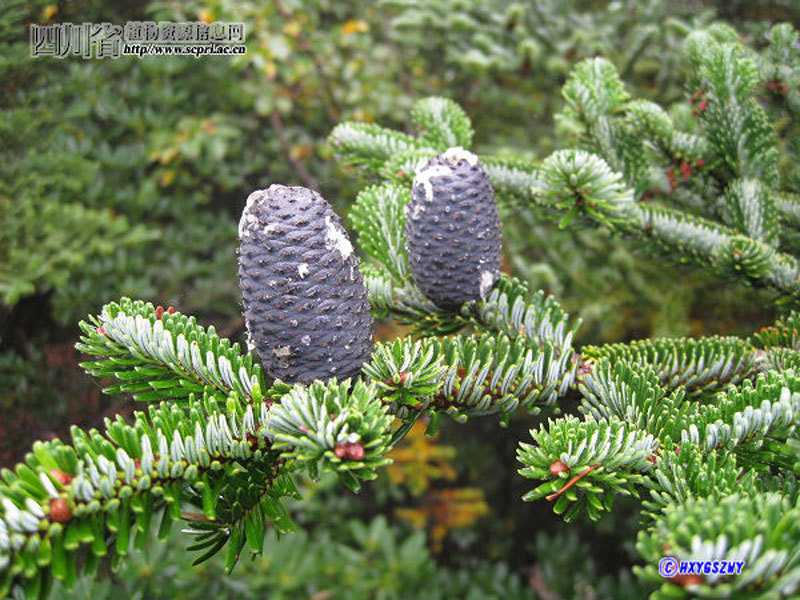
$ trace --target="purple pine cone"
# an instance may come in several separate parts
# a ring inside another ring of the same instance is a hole
[[[417,171],[411,191],[411,197],[406,209],[406,244],[410,269],[419,288],[438,307],[448,310],[456,309],[466,302],[483,298],[499,278],[502,249],[501,233],[496,200],[487,174],[476,155],[456,146],[433,158]]]
[[[268,374],[287,382],[308,383],[316,379],[345,378],[357,375],[372,351],[374,334],[368,295],[350,240],[337,215],[320,194],[307,188],[272,185],[266,190],[257,190],[249,196],[239,224],[239,277],[249,344],[255,347]]]

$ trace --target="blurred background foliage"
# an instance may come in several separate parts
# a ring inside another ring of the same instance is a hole
[[[403,129],[413,102],[432,94],[455,98],[473,119],[476,151],[539,159],[568,142],[552,118],[562,105],[560,89],[574,63],[599,54],[615,63],[633,96],[673,105],[674,116],[691,109],[683,99],[686,66],[680,49],[687,32],[722,17],[757,49],[765,46],[764,32],[776,21],[800,25],[800,6],[794,1],[545,0],[526,2],[447,0],[295,0],[194,2],[5,0],[0,7],[0,406],[0,467],[19,460],[34,439],[64,436],[70,423],[89,426],[116,412],[131,413],[132,402],[108,400],[77,366],[76,321],[108,301],[127,295],[178,307],[237,340],[242,334],[235,252],[237,219],[249,191],[277,182],[315,187],[344,215],[361,184],[352,173],[338,170],[324,139],[341,119],[363,120]],[[70,597],[190,598],[213,594],[218,597],[399,598],[640,598],[645,593],[627,572],[634,552],[618,541],[635,539],[636,509],[617,511],[600,524],[566,528],[542,505],[523,505],[513,446],[536,421],[521,415],[502,431],[490,420],[471,422],[467,430],[443,426],[439,439],[428,439],[416,428],[394,453],[395,463],[358,497],[326,481],[305,485],[315,493],[294,514],[308,531],[272,543],[263,561],[246,564],[227,580],[217,560],[194,568],[179,536],[127,562],[119,573],[97,585],[84,582]],[[523,210],[504,222],[506,269],[557,295],[569,311],[585,319],[578,343],[618,341],[650,336],[748,332],[774,318],[769,292],[719,284],[715,277],[686,266],[663,268],[602,230],[559,230],[548,215]],[[124,22],[132,20],[245,22],[248,52],[242,57],[79,59],[29,58],[29,24]],[[785,119],[775,124],[786,148],[800,153],[798,124]],[[379,337],[388,340],[399,333],[389,324],[379,324]]]

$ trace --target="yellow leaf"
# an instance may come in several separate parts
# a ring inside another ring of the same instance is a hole
[[[354,20],[350,19],[341,26],[341,30],[344,35],[351,35],[355,33],[361,33],[366,32],[370,29],[367,23],[361,20]]]
[[[354,119],[357,121],[361,121],[370,123],[374,122],[375,116],[370,112],[359,108],[354,110]]]
[[[435,553],[440,552],[445,538],[450,529],[470,527],[482,516],[488,514],[489,510],[481,488],[459,488],[432,489],[427,493],[425,505],[415,508],[398,508],[394,510],[396,516],[410,523],[413,527],[420,528],[430,525],[431,544]]]
[[[168,169],[163,174],[160,179],[160,184],[162,187],[166,187],[170,185],[174,180],[177,174],[176,170],[172,169]]]
[[[178,152],[178,147],[173,147],[160,153],[159,160],[161,164],[166,165],[170,163],[174,159]]]
[[[431,531],[431,542],[434,552],[437,554],[441,552],[443,542],[448,530],[446,526],[442,524],[434,525]]]
[[[208,24],[214,22],[215,18],[213,12],[209,10],[204,8],[199,11],[198,16],[199,20]]]
[[[456,452],[453,446],[435,444],[436,438],[428,438],[425,434],[425,425],[418,420],[413,426],[402,443],[392,450],[389,456],[394,461],[387,469],[389,477],[393,484],[405,484],[412,494],[418,495],[427,489],[432,479],[442,479],[453,480],[458,475],[448,461]]]
[[[427,518],[427,514],[423,509],[403,508],[398,508],[394,510],[397,517],[407,521],[415,528],[420,529],[425,526]]]
[[[296,160],[301,160],[309,158],[313,153],[313,147],[308,144],[299,143],[292,146],[290,150],[290,157]]]
[[[44,7],[42,11],[42,21],[49,21],[58,11],[58,6],[55,4],[51,4]]]
[[[202,130],[206,133],[210,135],[215,134],[217,130],[217,126],[215,122],[210,119],[205,119],[202,123]]]
[[[283,29],[283,33],[292,38],[297,37],[301,33],[302,29],[300,25],[297,21],[290,21],[284,25]]]

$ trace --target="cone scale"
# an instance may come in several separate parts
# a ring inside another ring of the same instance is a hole
[[[266,190],[257,190],[249,196],[239,224],[239,278],[249,345],[255,348],[267,373],[272,377],[291,383],[309,383],[316,379],[345,378],[357,375],[363,362],[369,358],[373,344],[373,325],[367,293],[351,242],[337,215],[320,194],[307,188],[272,185]]]

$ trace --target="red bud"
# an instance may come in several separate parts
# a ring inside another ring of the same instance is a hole
[[[365,455],[365,451],[362,444],[359,442],[355,442],[353,443],[349,443],[345,445],[345,448],[348,458],[359,461],[364,459]]]
[[[51,500],[49,508],[50,508],[50,517],[52,521],[60,523],[68,523],[72,518],[73,514],[66,499],[61,497]]]
[[[63,486],[66,486],[70,484],[72,480],[71,476],[65,472],[57,469],[50,469],[49,472],[50,475]]]
[[[674,168],[670,168],[667,172],[667,175],[671,189],[673,189],[674,190],[677,186],[677,180],[676,180]]]
[[[703,577],[699,575],[693,574],[678,574],[668,579],[672,582],[682,586],[685,588],[692,585],[699,585],[704,583],[705,581]]]

